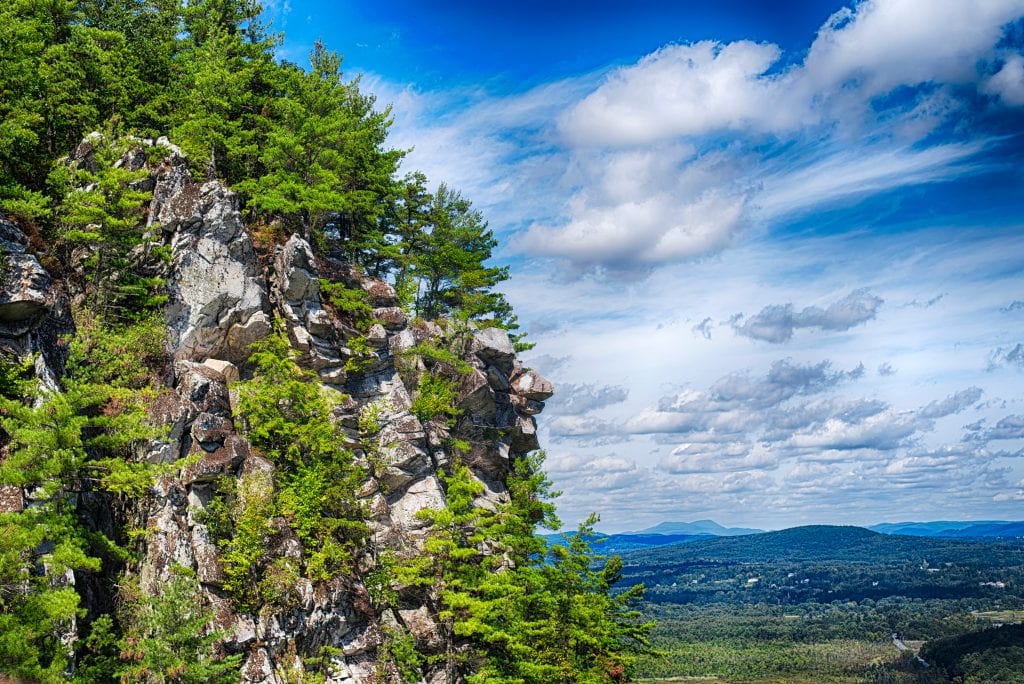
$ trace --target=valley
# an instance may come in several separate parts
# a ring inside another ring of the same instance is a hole
[[[1024,614],[1024,542],[1014,538],[962,539],[884,534],[863,528],[839,526],[810,526],[734,537],[711,537],[623,552],[623,588],[642,582],[647,588],[645,613],[657,622],[650,653],[639,659],[639,681],[762,683],[773,682],[867,682],[934,683],[955,681],[980,682],[1021,681],[1006,673],[1024,672],[1024,634],[1016,624]],[[993,632],[1008,639],[1011,645],[987,646]],[[628,540],[611,534],[608,545],[628,546]],[[927,668],[917,658],[919,653],[925,658],[942,661]]]

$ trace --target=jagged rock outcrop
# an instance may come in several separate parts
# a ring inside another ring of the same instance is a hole
[[[0,220],[0,255],[3,261],[0,270],[3,275],[3,284],[0,290],[0,337],[17,338],[35,329],[47,315],[53,302],[49,292],[51,281],[49,274],[42,268],[36,256],[27,251],[28,239],[12,221]]]
[[[297,657],[319,657],[327,647],[331,656],[329,683],[361,684],[378,681],[378,653],[389,625],[401,625],[425,648],[438,647],[438,626],[426,606],[406,605],[380,613],[373,608],[358,577],[339,577],[316,583],[297,577],[285,609],[267,607],[255,614],[237,610],[224,591],[224,571],[204,513],[214,498],[217,478],[257,478],[272,486],[276,466],[250,445],[242,431],[233,384],[249,375],[250,344],[267,336],[278,318],[301,359],[337,397],[334,417],[349,437],[338,447],[352,450],[360,463],[375,458],[372,474],[357,492],[370,513],[368,545],[358,562],[365,575],[381,549],[413,550],[426,532],[418,511],[444,506],[444,489],[438,473],[452,464],[451,437],[470,443],[466,460],[485,487],[483,504],[491,507],[508,499],[504,483],[513,459],[537,447],[535,416],[553,391],[550,381],[520,366],[506,332],[498,328],[462,329],[421,321],[410,324],[390,284],[345,271],[347,285],[363,290],[373,316],[361,332],[321,300],[319,279],[326,266],[336,273],[339,265],[320,262],[306,241],[297,236],[259,256],[240,215],[237,196],[219,182],[194,182],[179,151],[162,139],[168,157],[151,168],[147,186],[154,188],[147,221],[152,237],[171,247],[173,259],[166,273],[169,293],[167,312],[173,370],[168,387],[150,405],[151,420],[167,430],[162,438],[139,448],[138,457],[156,463],[185,464],[160,480],[132,518],[146,526],[145,548],[138,570],[141,587],[157,593],[178,565],[193,569],[216,616],[216,626],[228,634],[222,645],[226,652],[244,654],[241,681],[250,684],[279,684]],[[0,245],[8,257],[0,300],[0,343],[19,353],[38,349],[41,343],[29,340],[61,304],[54,303],[48,275],[26,248],[27,241],[11,222],[0,221]],[[444,342],[459,338],[458,348],[469,367],[458,387],[457,404],[462,413],[455,425],[422,421],[411,411],[424,360],[409,352],[418,344]],[[286,558],[304,551],[285,521],[277,519],[273,554]],[[378,429],[371,437],[359,432],[360,416],[372,410]],[[135,153],[122,162],[142,169],[146,156]],[[19,505],[0,490],[0,508]],[[357,353],[351,343],[357,334],[365,343]],[[90,154],[85,141],[80,160]]]
[[[210,357],[239,362],[247,357],[249,346],[267,335],[272,330],[266,279],[259,266],[251,239],[241,220],[237,196],[218,181],[199,183],[192,181],[184,159],[175,148],[154,174],[154,198],[151,205],[150,221],[158,224],[171,245],[173,258],[168,286],[169,292],[168,319],[176,359],[203,360]]]

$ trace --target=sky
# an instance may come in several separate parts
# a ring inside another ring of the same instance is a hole
[[[722,524],[773,529],[811,523],[868,525],[884,521],[1024,519],[1024,0],[721,1],[710,3],[655,1],[387,2],[265,0],[266,16],[286,36],[278,56],[304,65],[317,37],[344,56],[346,73],[392,111],[391,146],[409,150],[402,167],[461,190],[485,215],[501,243],[495,258],[512,269],[504,290],[536,346],[523,360],[557,385],[537,425],[567,527],[596,510],[606,532],[643,529],[663,521],[714,520]]]

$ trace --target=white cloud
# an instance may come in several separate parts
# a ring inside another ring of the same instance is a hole
[[[984,82],[983,91],[998,97],[1005,103],[1012,106],[1024,106],[1024,55],[1013,55],[1006,59],[1000,70]]]
[[[1006,24],[1024,13],[1024,3],[1019,0],[987,0],[976,2],[957,0],[870,0],[860,3],[855,10],[843,9],[835,13],[819,31],[804,63],[805,77],[815,91],[830,90],[838,86],[851,84],[866,97],[887,93],[894,87],[928,82],[963,83],[978,79],[977,63],[998,41]]]
[[[566,383],[538,421],[555,485],[566,491],[558,506],[568,520],[602,509],[610,529],[635,529],[667,519],[715,518],[724,523],[873,522],[891,515],[996,517],[1014,512],[1024,461],[1012,451],[1018,438],[1020,345],[1004,307],[1017,296],[1024,243],[1020,226],[944,224],[942,215],[916,216],[914,224],[874,225],[916,208],[897,206],[901,189],[992,170],[989,154],[1006,143],[977,127],[971,107],[997,108],[1020,105],[1022,58],[998,45],[1005,22],[1024,13],[1022,2],[863,2],[823,26],[805,60],[785,60],[776,46],[747,41],[667,46],[627,67],[552,83],[519,95],[494,97],[479,89],[435,94],[398,86],[381,93],[381,102],[396,102],[395,146],[416,146],[406,165],[463,190],[511,247],[516,278],[504,289],[540,345],[529,365]],[[894,204],[850,223],[831,212],[817,225],[814,209],[835,209],[875,195]],[[709,336],[739,310],[753,313],[735,324],[745,334]],[[989,438],[1013,453],[984,451]],[[751,344],[749,337],[787,345]]]
[[[756,471],[772,470],[779,465],[779,456],[760,445],[753,445],[742,442],[728,444],[717,443],[712,445],[697,443],[689,443],[676,447],[670,454],[659,461],[659,469],[676,475],[683,474]]]
[[[574,144],[584,146],[644,144],[680,136],[688,136],[724,129],[775,129],[792,127],[797,123],[784,107],[765,108],[768,101],[778,101],[782,89],[776,78],[763,76],[782,54],[777,46],[743,41],[726,44],[704,41],[695,44],[666,46],[640,60],[636,65],[614,71],[603,85],[564,114],[559,123],[563,133]]]
[[[649,195],[613,206],[591,206],[585,197],[579,196],[571,200],[569,210],[573,218],[568,224],[558,227],[534,225],[512,245],[519,250],[539,256],[563,257],[582,264],[602,264],[610,267],[653,266],[667,262],[684,260],[718,251],[729,245],[739,229],[745,201],[742,197],[729,196],[712,192],[687,201],[667,192]]]
[[[825,309],[815,306],[808,306],[797,313],[792,304],[767,306],[754,316],[742,321],[741,314],[733,318],[733,328],[737,334],[754,339],[775,343],[785,342],[792,338],[794,331],[801,328],[818,328],[828,331],[844,331],[873,319],[884,302],[882,298],[862,290],[858,290],[832,303]]]

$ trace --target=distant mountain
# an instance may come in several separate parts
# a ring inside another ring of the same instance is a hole
[[[935,521],[931,522],[915,522],[883,523],[867,528],[884,534],[930,537],[973,539],[990,538],[1009,539],[1024,538],[1024,522],[1018,521]]]
[[[811,525],[741,537],[719,537],[635,551],[625,557],[626,563],[655,564],[673,564],[705,559],[734,562],[760,562],[776,560],[799,561],[917,562],[926,560],[935,563],[962,559],[971,549],[990,548],[989,556],[1012,559],[1014,564],[1021,564],[1021,549],[1014,547],[1005,547],[1005,553],[993,543],[947,538],[919,538],[879,533],[860,527]]]
[[[638,550],[673,544],[679,544],[713,538],[711,535],[671,534],[635,534],[631,533],[617,534],[606,534],[598,532],[593,536],[592,541],[597,552],[603,555],[616,555]],[[563,533],[542,535],[549,545],[560,545],[564,544]],[[565,536],[571,536],[575,533],[569,533]]]
[[[762,533],[764,530],[748,528],[727,528],[711,520],[700,520],[691,522],[663,522],[655,526],[635,532],[625,533],[631,535],[655,534],[666,535],[684,534],[689,535],[709,535],[718,537],[746,535]]]
[[[955,599],[1018,600],[1018,587],[1024,587],[1024,541],[1004,539],[957,539],[885,534],[858,527],[814,525],[744,536],[718,537],[636,550],[623,554],[622,588],[643,582],[648,590],[645,600],[658,604],[799,604],[811,602],[878,600],[893,596],[908,599]]]

